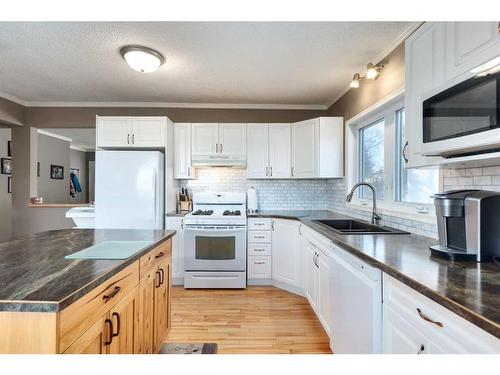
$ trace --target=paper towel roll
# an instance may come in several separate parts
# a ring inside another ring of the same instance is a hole
[[[254,187],[250,187],[247,192],[247,210],[250,212],[256,212],[258,209],[258,204],[257,191]]]

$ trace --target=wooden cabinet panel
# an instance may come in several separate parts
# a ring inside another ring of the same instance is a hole
[[[154,303],[155,283],[155,279],[158,275],[156,271],[152,271],[143,277],[140,282],[139,291],[139,322],[138,345],[138,352],[141,354],[149,354],[154,353],[153,342],[154,316]]]
[[[122,299],[109,313],[109,319],[111,320],[113,329],[112,336],[112,340],[109,346],[109,354],[133,354],[138,352],[139,341],[136,338],[139,326],[139,289],[137,286],[134,291],[130,292],[129,295]]]
[[[139,262],[140,264],[140,278],[149,273],[154,269],[166,258],[171,257],[172,239],[167,240],[148,253],[140,258]]]
[[[65,354],[107,354],[107,346],[105,345],[111,334],[109,330],[109,324],[104,323],[107,318],[108,314],[106,315],[97,320],[88,330],[66,349]]]
[[[155,286],[154,297],[154,330],[153,334],[154,338],[154,345],[155,353],[159,351],[161,345],[167,333],[170,326],[170,313],[169,306],[171,274],[170,273],[170,262],[166,261],[161,263],[158,268],[159,273],[157,283]]]
[[[139,281],[139,262],[135,262],[93,290],[65,309],[59,314],[60,335],[59,351],[64,351],[93,324],[96,320],[107,312],[125,296],[135,288]]]

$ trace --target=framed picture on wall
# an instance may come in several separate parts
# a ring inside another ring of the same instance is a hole
[[[7,193],[12,193],[12,178],[13,177],[9,176],[7,182]]]
[[[51,165],[50,168],[50,178],[53,179],[60,179],[60,180],[64,179],[64,168],[63,166]]]
[[[12,142],[10,141],[8,141],[7,148],[7,156],[10,157],[12,156]]]
[[[12,174],[12,160],[8,158],[1,158],[1,173],[4,174]]]

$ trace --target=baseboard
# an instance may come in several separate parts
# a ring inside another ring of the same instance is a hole
[[[177,286],[183,286],[184,284],[184,278],[183,276],[181,277],[172,277],[172,285]]]
[[[272,280],[272,285],[276,287],[287,291],[291,293],[296,294],[300,296],[305,296],[304,293],[301,288],[294,286],[292,286],[282,282],[274,280]]]
[[[273,280],[271,279],[247,279],[247,285],[264,286],[272,286],[273,284]]]

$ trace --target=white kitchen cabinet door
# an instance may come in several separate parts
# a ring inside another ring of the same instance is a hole
[[[300,239],[298,229],[299,223],[293,220],[273,219],[272,242],[272,279],[296,287],[300,287]]]
[[[271,279],[272,273],[272,267],[271,265],[272,261],[271,256],[249,256],[248,259],[248,279]]]
[[[247,170],[246,168],[247,178],[268,178],[269,156],[269,124],[247,124]]]
[[[269,124],[269,177],[277,179],[290,178],[291,176],[291,126],[287,123],[277,123],[273,124]]]
[[[446,24],[446,75],[447,79],[451,79],[480,65],[499,55],[500,55],[500,40],[499,23],[498,22],[450,22]]]
[[[218,155],[219,131],[219,125],[216,123],[192,123],[192,155],[201,156],[205,156]]]
[[[318,273],[318,285],[317,306],[317,310],[318,316],[324,328],[328,335],[330,335],[331,308],[330,291],[330,270],[329,259],[326,255],[319,251],[316,262],[318,265],[317,271]]]
[[[183,217],[166,217],[166,229],[172,230],[176,230],[176,235],[172,237],[172,279],[174,285],[183,285],[184,269],[184,264],[183,260],[184,256],[184,238]]]
[[[314,119],[291,124],[292,133],[292,178],[313,178],[317,176],[318,172],[318,131],[319,119]]]
[[[427,339],[415,328],[390,308],[384,308],[383,343],[383,352],[386,354],[427,354],[429,351]]]
[[[146,148],[155,147],[165,147],[165,136],[167,123],[165,117],[132,117],[132,137],[131,142],[134,147]]]
[[[303,251],[305,251],[305,293],[310,305],[315,312],[317,312],[317,303],[318,279],[318,275],[315,260],[317,252],[315,247],[305,239],[302,241],[303,247]]]
[[[444,65],[445,27],[441,22],[434,23],[430,22],[423,25],[412,35],[405,42],[405,77],[406,82],[405,97],[405,134],[408,145],[405,153],[408,159],[407,167],[424,166],[430,162],[429,158],[421,155],[421,146],[423,142],[423,125],[422,102],[433,93],[434,89],[445,82]]]
[[[174,123],[174,178],[179,179],[192,179],[194,175],[191,160],[191,123]]]
[[[131,147],[132,127],[132,121],[130,117],[104,117],[98,116],[96,125],[97,131],[97,147]]]
[[[219,153],[223,155],[232,156],[239,156],[247,154],[246,149],[246,131],[247,125],[243,123],[220,123],[219,126]]]

